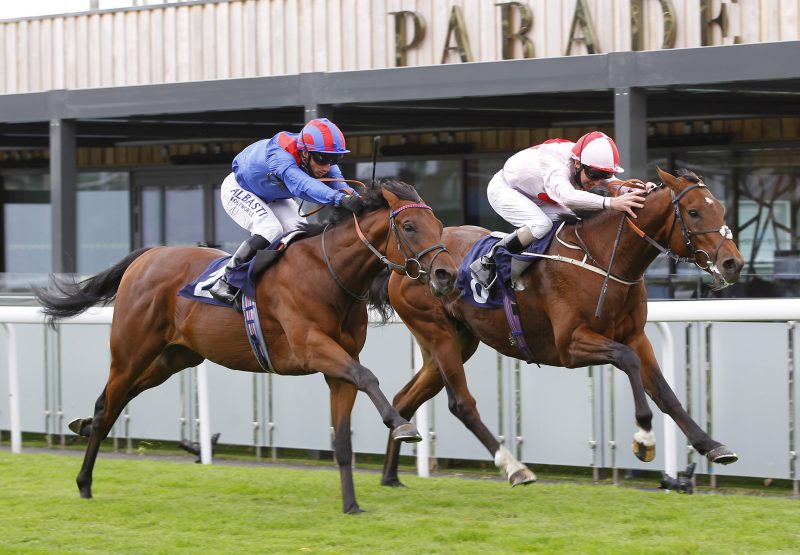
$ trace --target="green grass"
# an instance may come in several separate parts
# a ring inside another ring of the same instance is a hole
[[[421,479],[409,474],[401,477],[409,488],[381,488],[375,472],[356,472],[357,498],[367,512],[356,516],[342,515],[338,473],[332,468],[298,469],[269,464],[203,466],[174,460],[120,459],[101,453],[95,469],[94,500],[80,500],[74,481],[82,459],[64,454],[13,454],[0,450],[0,553],[415,553],[586,553],[662,554],[800,553],[800,499],[748,495],[680,494],[613,486],[566,483],[542,483],[515,489],[498,480],[469,480],[452,477]]]

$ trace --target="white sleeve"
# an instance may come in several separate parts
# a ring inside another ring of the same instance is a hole
[[[603,197],[598,195],[577,189],[572,185],[569,174],[571,166],[552,156],[542,156],[542,165],[545,191],[549,197],[563,206],[572,210],[599,210],[603,208]]]

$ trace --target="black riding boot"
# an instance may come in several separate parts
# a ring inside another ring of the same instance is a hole
[[[239,265],[248,261],[254,257],[258,250],[265,248],[269,243],[263,236],[255,234],[251,236],[240,245],[225,267],[224,275],[217,280],[212,287],[208,289],[209,293],[216,299],[221,302],[232,305],[239,290],[228,283],[228,279],[231,271]]]
[[[527,226],[519,228],[496,243],[489,252],[470,264],[470,270],[476,280],[483,288],[488,289],[494,282],[496,275],[494,256],[497,249],[503,247],[510,253],[515,254],[522,251],[533,242],[534,238],[533,234]]]

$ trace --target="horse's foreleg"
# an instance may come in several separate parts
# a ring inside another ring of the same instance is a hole
[[[630,344],[637,352],[641,360],[641,373],[645,389],[662,412],[670,416],[684,433],[691,444],[699,453],[706,456],[710,462],[721,464],[728,464],[738,461],[738,456],[730,448],[712,439],[691,417],[683,407],[672,389],[664,377],[658,364],[650,341],[643,335],[634,340]]]
[[[421,369],[414,376],[395,396],[393,400],[393,405],[402,417],[410,420],[422,404],[436,395],[444,387],[438,368],[432,361],[426,358]],[[395,487],[404,485],[400,482],[398,475],[398,467],[401,445],[394,439],[390,432],[387,446],[381,481],[382,485]],[[421,432],[426,434],[426,429]]]
[[[398,441],[417,442],[422,439],[414,425],[400,415],[389,402],[380,388],[378,379],[375,374],[349,355],[342,347],[326,334],[303,334],[308,338],[303,348],[309,353],[309,357],[304,366],[322,373],[327,377],[343,380],[353,385],[359,390],[365,392],[378,411],[384,424],[391,429],[394,439]]]
[[[651,462],[655,456],[655,437],[652,431],[652,411],[648,405],[640,371],[641,362],[639,357],[632,347],[613,341],[584,327],[570,334],[570,342],[568,348],[562,351],[569,353],[564,366],[575,367],[611,363],[624,372],[629,380],[633,396],[636,422],[639,429],[634,435],[633,451],[637,458],[645,462]]]
[[[331,414],[334,431],[333,445],[340,476],[342,496],[342,511],[347,514],[357,514],[363,512],[356,500],[353,479],[352,463],[351,420],[351,414],[357,391],[353,385],[340,380],[325,377],[330,389]]]

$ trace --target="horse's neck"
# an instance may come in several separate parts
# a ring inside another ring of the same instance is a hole
[[[583,246],[598,265],[608,269],[622,215],[619,211],[605,214],[600,214],[589,220],[574,227],[572,232],[575,236],[575,241]],[[658,250],[637,234],[632,226],[626,221],[614,256],[612,273],[623,278],[638,279],[655,259],[660,254]],[[668,230],[663,228],[669,214],[663,206],[664,199],[653,198],[650,206],[638,212],[638,218],[630,221],[653,240],[665,247],[668,239]]]
[[[355,225],[352,219],[347,223],[341,223],[334,232],[335,241],[326,242],[326,248],[333,268],[341,281],[350,291],[362,293],[368,284],[372,282],[384,266],[380,259],[365,245],[357,233]],[[389,226],[389,219],[384,210],[378,210],[366,214],[359,218],[359,226],[366,239],[379,251],[385,255]]]

